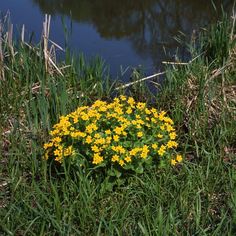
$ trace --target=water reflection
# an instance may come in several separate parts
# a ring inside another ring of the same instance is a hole
[[[38,4],[42,12],[52,14],[59,14],[71,16],[74,21],[91,23],[99,33],[101,37],[109,39],[116,39],[127,38],[132,44],[137,53],[144,58],[150,56],[154,62],[154,64],[158,63],[158,58],[162,49],[163,45],[170,50],[175,50],[176,46],[176,42],[173,38],[177,35],[179,31],[184,33],[190,35],[193,29],[197,28],[204,25],[217,16],[218,13],[215,11],[211,1],[201,0],[128,0],[121,0],[117,1],[113,0],[101,0],[97,1],[89,0],[33,0],[34,4]],[[232,0],[215,0],[215,7],[220,10],[221,5],[228,10],[232,4]]]

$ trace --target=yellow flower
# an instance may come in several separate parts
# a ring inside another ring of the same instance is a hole
[[[183,159],[181,155],[177,155],[176,158],[177,162],[182,162]]]
[[[110,135],[111,134],[111,130],[107,130],[106,129],[105,134]]]
[[[125,164],[123,160],[119,160],[119,164],[122,166]]]
[[[72,146],[67,147],[69,148],[64,149],[64,153],[63,151],[64,156],[68,156],[72,155],[73,150]]]
[[[55,161],[62,162],[64,158],[72,156],[77,152],[85,151],[90,164],[101,164],[105,159],[105,154],[107,158],[104,164],[108,169],[111,163],[117,162],[122,167],[128,163],[132,163],[133,160],[142,162],[141,158],[146,159],[150,154],[150,158],[154,157],[155,153],[160,157],[164,156],[167,152],[167,157],[173,154],[171,148],[175,148],[179,145],[175,140],[177,136],[172,119],[167,116],[165,111],[160,112],[153,108],[148,108],[146,103],[139,102],[135,102],[134,98],[122,95],[114,99],[111,103],[98,100],[93,103],[90,107],[86,106],[80,107],[68,115],[60,117],[58,124],[54,125],[53,129],[50,133],[51,137],[50,141],[43,146],[45,150],[44,158],[48,160],[49,154],[54,157]],[[173,165],[180,163],[183,159],[182,155],[177,155],[172,160],[166,159]],[[130,134],[137,134],[134,136]],[[141,138],[145,136],[145,139]]]
[[[137,118],[136,122],[138,123],[136,124],[141,124],[141,125],[145,124],[145,122],[139,118]]]
[[[125,152],[125,149],[121,146],[117,146],[117,150],[122,154],[126,153]]]
[[[102,137],[101,136],[99,133],[96,133],[94,136],[94,138],[98,139]]]
[[[96,124],[92,123],[86,126],[86,132],[90,134],[94,131],[96,131],[98,128]]]
[[[107,103],[103,101],[99,100],[95,101],[95,102],[92,106],[92,108],[102,107],[106,106]]]
[[[47,149],[53,147],[53,143],[51,142],[47,143],[44,144],[44,149]]]
[[[89,144],[92,143],[92,137],[91,136],[87,136],[85,142],[85,143]]]
[[[157,120],[156,119],[152,117],[151,120],[152,123],[156,124],[157,122]]]
[[[157,114],[157,109],[153,108],[151,108],[151,112],[154,114]]]
[[[117,120],[122,123],[124,123],[122,125],[126,127],[131,123],[127,120],[127,119],[122,116],[118,116],[120,117],[117,117]]]
[[[176,134],[175,132],[171,132],[169,135],[170,139],[173,140],[175,139],[177,135]]]
[[[171,124],[172,126],[174,123],[172,119],[168,117],[165,117],[163,118],[164,122]]]
[[[130,104],[132,108],[135,104],[135,100],[131,97],[129,97],[127,103],[128,101],[129,106]]]
[[[58,129],[56,129],[49,132],[51,133],[48,133],[52,136],[54,136],[60,134],[61,131]]]
[[[165,126],[163,125],[159,127],[161,128],[160,129],[163,131],[165,130]]]
[[[140,150],[140,148],[135,148],[133,149],[128,153],[132,156],[135,156]]]
[[[129,156],[125,157],[125,161],[129,163],[130,161],[131,163],[131,158],[132,157]]]
[[[106,143],[109,144],[111,143],[112,138],[110,137],[106,137]]]
[[[145,112],[148,116],[149,115],[151,114],[151,111],[147,108],[146,107]]]
[[[63,140],[59,137],[56,137],[52,139],[52,142],[57,143],[59,143]]]
[[[149,151],[149,149],[147,145],[144,145],[142,149],[141,156],[140,154],[141,158],[142,158],[146,159],[148,155]]]
[[[159,156],[161,156],[161,157],[165,154],[166,150],[166,147],[163,145],[161,145],[160,149],[158,151]]]
[[[140,156],[142,157],[140,158],[146,159],[148,155],[148,153],[146,152],[142,152]]]
[[[171,165],[173,165],[173,166],[177,164],[176,160],[172,159],[171,161]]]
[[[164,121],[166,112],[165,111],[161,111],[159,115],[159,120]]]
[[[114,135],[113,138],[115,142],[118,142],[119,140],[119,136],[118,135]]]
[[[62,163],[62,156],[58,156],[55,158],[55,162],[56,161],[60,163]]]
[[[113,155],[112,158],[112,162],[120,161],[119,160],[119,156],[117,155]]]
[[[158,145],[156,144],[152,144],[152,147],[155,151],[158,147]]]
[[[104,144],[106,143],[106,139],[104,138],[99,138],[101,139],[97,139],[95,142],[95,144],[105,145]]]
[[[126,111],[127,114],[131,114],[133,111],[131,107],[129,107]]]
[[[108,108],[105,106],[101,107],[99,109],[100,112],[104,112],[107,111]]]
[[[99,146],[94,145],[91,147],[92,151],[97,152],[99,152],[101,150],[97,147]]]
[[[141,110],[145,108],[146,104],[141,102],[138,102],[136,108],[137,106],[137,109]]]
[[[73,117],[73,122],[74,124],[78,123],[79,119],[78,116],[74,116],[76,117]]]
[[[93,162],[91,163],[95,164],[99,164],[103,161],[103,157],[102,156],[101,157],[99,153],[95,153],[93,157]]]
[[[149,149],[147,145],[144,145],[143,147],[143,151],[146,151],[144,152],[149,151]]]
[[[86,133],[78,131],[74,131],[76,132],[73,132],[69,135],[73,138],[81,138],[79,137],[83,138],[86,137]]]
[[[126,101],[126,97],[123,95],[122,95],[119,97],[122,101]]]
[[[158,113],[154,113],[153,115],[155,119],[159,119],[159,117]]]
[[[170,140],[172,141],[168,141],[167,146],[168,148],[172,148],[172,147],[176,148],[178,145],[178,143],[174,141]]]
[[[114,130],[114,131],[117,135],[121,135],[121,134],[123,130],[124,129],[120,127],[116,127]]]
[[[174,129],[171,125],[167,124],[164,126],[166,126],[166,130],[169,132],[174,131]]]
[[[84,113],[81,115],[81,119],[85,121],[89,120],[89,116],[85,113]]]
[[[114,111],[119,115],[122,115],[123,114],[123,110],[119,107],[115,107]]]
[[[143,136],[143,131],[142,133],[141,131],[137,133],[137,137],[139,137],[139,138]]]
[[[73,131],[76,129],[74,127],[69,127],[71,128],[68,130]]]
[[[54,155],[60,157],[62,157],[62,150],[60,149],[55,149],[54,151]]]

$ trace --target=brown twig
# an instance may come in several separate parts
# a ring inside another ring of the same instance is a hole
[[[117,90],[118,90],[126,88],[135,84],[140,83],[147,80],[152,79],[161,75],[165,74],[167,72],[161,72],[159,73],[158,73],[151,75],[147,77],[145,77],[141,79],[137,80],[133,82],[128,83],[124,85],[120,86],[114,89]]]

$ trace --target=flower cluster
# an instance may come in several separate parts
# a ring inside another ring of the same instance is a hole
[[[84,158],[91,165],[98,165],[107,167],[129,169],[134,170],[145,163],[162,162],[174,165],[182,161],[182,156],[174,152],[178,145],[176,141],[176,134],[173,122],[167,115],[165,111],[159,111],[154,108],[148,108],[146,103],[137,102],[131,97],[120,96],[116,98],[110,103],[98,100],[90,106],[86,106],[80,107],[75,111],[65,116],[61,117],[59,122],[55,125],[50,133],[51,137],[50,141],[44,144],[45,154],[45,159],[52,158],[61,163],[67,158],[79,159]]]

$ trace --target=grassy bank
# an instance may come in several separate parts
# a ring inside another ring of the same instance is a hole
[[[0,66],[0,138],[0,235],[234,235],[236,231],[236,193],[235,189],[236,177],[235,169],[236,159],[236,73],[235,25],[233,20],[225,19],[200,34],[196,42],[192,42],[191,51],[193,60],[189,63],[168,66],[165,81],[160,91],[155,94],[149,92],[144,84],[137,83],[125,91],[117,90],[121,93],[127,93],[138,100],[150,101],[156,108],[167,110],[169,115],[175,122],[178,133],[179,151],[183,153],[185,158],[183,165],[171,168],[155,170],[131,177],[124,186],[117,187],[111,192],[100,192],[100,183],[94,180],[89,173],[85,175],[79,171],[64,169],[63,173],[58,174],[48,163],[42,160],[43,144],[48,141],[48,133],[61,115],[70,113],[80,105],[88,105],[97,99],[108,100],[118,92],[114,89],[120,85],[110,80],[107,70],[99,59],[87,64],[82,57],[67,56],[64,64],[54,66],[48,58],[50,56],[55,60],[46,48],[47,42],[36,47],[27,46],[24,42],[13,43],[5,37],[2,43]]]

